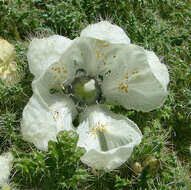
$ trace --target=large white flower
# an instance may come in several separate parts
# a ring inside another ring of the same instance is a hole
[[[8,180],[12,166],[13,159],[13,155],[10,153],[5,153],[1,155],[0,158],[0,187],[1,187],[8,182]]]
[[[76,130],[79,136],[78,146],[85,148],[86,152],[81,160],[88,165],[98,169],[111,170],[117,168],[129,158],[135,146],[141,142],[142,135],[136,124],[123,116],[112,113],[103,105],[105,102],[110,104],[121,105],[128,109],[133,109],[143,111],[150,111],[159,107],[163,104],[167,96],[167,87],[169,80],[169,76],[166,66],[162,64],[154,53],[132,44],[126,34],[121,28],[103,20],[102,22],[89,26],[82,31],[80,37],[73,40],[70,40],[64,37],[55,35],[48,38],[38,39],[34,39],[29,46],[28,57],[30,70],[35,76],[32,86],[33,90],[33,95],[23,111],[22,128],[22,133],[25,139],[35,144],[40,149],[47,150],[48,140],[56,140],[57,133],[62,130]],[[80,124],[77,129],[73,128],[73,120],[78,118],[78,112]]]

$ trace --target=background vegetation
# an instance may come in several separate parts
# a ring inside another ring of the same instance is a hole
[[[186,0],[83,0],[0,0],[0,37],[6,39],[14,45],[16,50],[16,59],[20,76],[20,80],[11,88],[0,82],[0,154],[9,150],[14,152],[16,159],[10,182],[11,188],[23,190],[35,189],[42,190],[66,189],[101,190],[148,189],[153,190],[183,189],[187,190],[191,189],[191,114],[191,1]],[[79,158],[83,154],[83,150],[79,149],[76,152],[76,145],[77,135],[73,133],[63,133],[58,136],[58,143],[49,142],[49,152],[45,153],[37,150],[33,145],[23,141],[20,135],[20,123],[23,109],[32,94],[31,83],[33,77],[28,68],[26,55],[27,49],[30,39],[36,36],[48,36],[55,33],[72,39],[79,35],[81,30],[90,23],[95,23],[101,19],[106,19],[122,27],[130,38],[132,43],[143,46],[147,49],[155,51],[162,61],[167,65],[170,75],[169,94],[168,98],[163,107],[154,111],[148,113],[144,113],[135,111],[127,111],[118,106],[109,106],[113,111],[127,116],[138,124],[144,135],[141,145],[136,148],[131,159],[120,168],[109,173],[105,173],[101,171],[96,171],[82,164]]]

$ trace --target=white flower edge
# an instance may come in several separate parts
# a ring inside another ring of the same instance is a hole
[[[88,37],[97,39],[107,41],[114,44],[118,43],[121,44],[130,44],[130,40],[128,36],[126,34],[123,29],[116,25],[109,23],[111,22],[106,21],[102,21],[95,24],[91,24],[86,27],[86,28],[82,30],[80,36],[83,37]]]
[[[86,152],[81,158],[82,162],[93,168],[101,170],[110,171],[117,168],[127,161],[131,155],[135,146],[140,144],[142,137],[141,132],[135,123],[124,116],[115,114],[108,110],[105,106],[101,105],[95,105],[87,108],[87,110],[82,114],[80,119],[81,123],[77,129],[79,136],[78,146],[85,148]],[[105,150],[103,149],[105,145]]]
[[[140,111],[147,112],[153,110],[162,106],[168,95],[167,87],[169,82],[169,76],[167,68],[164,64],[160,63],[158,58],[154,52],[148,51],[136,45],[130,44],[120,49],[116,53],[116,57],[110,67],[110,74],[103,78],[102,90],[103,94],[106,99],[107,103],[112,104],[116,104],[121,105],[127,109],[134,109]]]
[[[0,156],[0,187],[1,187],[8,182],[8,177],[9,179],[10,172],[12,168],[13,162],[14,157],[13,157],[12,153],[8,152],[9,153],[5,153],[1,155]]]
[[[145,50],[147,56],[148,62],[151,68],[151,69],[155,76],[160,82],[165,90],[167,90],[167,88],[169,81],[169,75],[167,67],[163,64],[162,64],[157,56],[153,51],[149,51]]]
[[[30,70],[35,76],[37,78],[53,63],[59,60],[59,59],[65,50],[72,44],[72,40],[69,39],[65,37],[57,35],[54,35],[49,37],[40,39],[36,38],[33,39],[30,43],[28,50],[27,57],[29,65],[29,68]]]
[[[65,130],[73,130],[73,126],[72,121],[74,117],[74,114],[76,114],[75,108],[73,102],[68,98],[64,97],[63,96],[62,101],[58,99],[55,98],[53,103],[53,99],[49,105],[43,101],[43,100],[38,94],[34,93],[32,97],[30,99],[27,105],[25,106],[21,123],[21,132],[23,136],[24,140],[25,140],[34,144],[38,149],[46,151],[48,150],[48,142],[49,140],[56,141],[56,136],[60,131]]]

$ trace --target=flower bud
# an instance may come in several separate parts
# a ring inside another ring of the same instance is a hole
[[[160,165],[159,160],[154,157],[150,157],[146,158],[143,162],[143,167],[145,167],[149,166],[150,171],[152,172],[156,171],[159,167]]]
[[[136,174],[140,174],[142,171],[142,167],[140,163],[138,162],[134,162],[132,166],[132,168]]]
[[[8,42],[6,40],[0,39],[0,78],[5,84],[10,85],[14,84],[17,80],[18,82],[18,76],[16,64],[14,60],[15,56],[14,46],[12,45]]]

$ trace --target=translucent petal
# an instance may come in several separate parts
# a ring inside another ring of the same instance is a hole
[[[105,41],[97,40],[90,38],[84,38],[80,37],[82,38],[75,39],[72,44],[62,55],[59,60],[51,64],[41,76],[38,80],[38,82],[35,81],[34,83],[42,83],[41,88],[47,88],[45,89],[55,88],[60,89],[61,85],[62,87],[69,85],[73,81],[75,77],[78,77],[79,71],[83,71],[85,75],[92,77],[97,77],[97,76],[105,73],[113,62],[115,58],[115,53],[124,45],[113,45]]]
[[[85,113],[81,116],[81,123],[77,129],[79,136],[78,146],[85,148],[86,152],[82,157],[81,161],[91,167],[98,169],[102,169],[107,171],[112,170],[118,167],[128,160],[132,153],[134,147],[141,142],[142,135],[136,124],[127,118],[121,115],[118,115],[113,113],[107,109],[102,105],[95,105],[88,108]]]
[[[164,89],[167,89],[167,86],[169,82],[169,74],[167,68],[163,63],[162,65],[159,59],[154,52],[150,51],[146,51],[148,61],[152,71],[157,79],[159,80],[162,85]]]
[[[33,94],[25,108],[24,108],[22,121],[21,124],[21,131],[24,138],[26,140],[30,142],[35,144],[36,147],[42,150],[47,150],[48,142],[50,140],[56,141],[56,134],[62,130],[71,130],[73,126],[72,123],[72,117],[73,119],[75,109],[72,101],[67,98],[63,97],[62,100],[58,99],[55,99],[50,102],[46,103],[45,102],[41,97],[36,94]]]
[[[116,25],[114,25],[110,23],[107,21],[101,21],[101,22],[94,24],[89,25],[83,30],[82,31],[80,36],[83,37],[90,37],[95,39],[102,40],[115,44],[117,43],[122,44],[130,44],[130,40],[126,34],[123,30],[123,29]]]
[[[29,64],[30,71],[37,77],[38,77],[45,71],[48,66],[55,62],[59,60],[60,57],[67,48],[71,45],[72,42],[73,41],[65,37],[57,35],[54,35],[47,38],[38,39],[36,38],[31,41],[28,52],[27,56]]]
[[[169,76],[168,71],[165,65],[161,64],[159,60],[153,52],[149,52],[138,46],[134,45],[128,45],[123,47],[116,52],[116,56],[115,60],[111,66],[109,74],[104,76],[102,88],[103,95],[108,103],[110,103],[124,106],[125,108],[130,109],[140,110],[145,112],[150,111],[159,107],[163,104],[168,94],[167,90],[167,86],[169,81]]]
[[[12,154],[9,151],[8,153],[2,154],[0,157],[0,187],[4,185],[4,184],[8,182],[8,180],[12,166],[13,159],[14,159]]]

